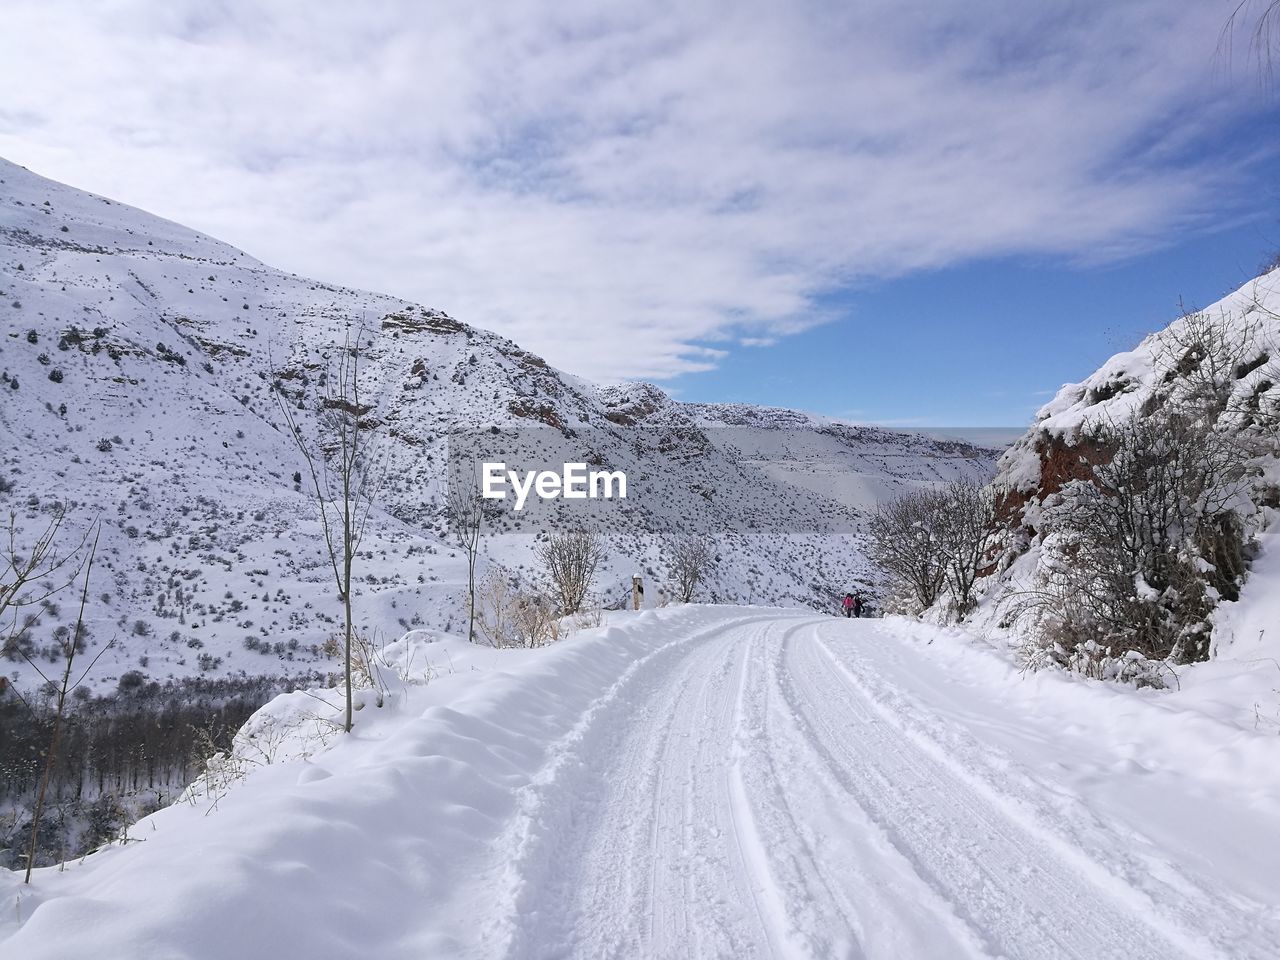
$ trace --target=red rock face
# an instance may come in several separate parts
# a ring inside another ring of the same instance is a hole
[[[1095,442],[1084,438],[1072,444],[1056,434],[1041,433],[1034,447],[1039,460],[1039,477],[1031,488],[1006,490],[998,495],[996,506],[996,523],[1010,535],[1003,544],[995,547],[988,558],[989,562],[976,573],[979,578],[995,575],[1010,562],[1025,551],[1037,535],[1037,531],[1025,518],[1025,507],[1032,502],[1041,502],[1073,481],[1091,479],[1094,467],[1109,461],[1112,452]]]
[[[1040,502],[1073,481],[1091,479],[1095,467],[1109,461],[1112,455],[1110,450],[1092,440],[1084,439],[1070,444],[1057,435],[1041,434],[1035,443],[1040,465],[1039,479],[1032,488],[1024,490],[1011,490],[1001,494],[997,503],[997,516],[1008,530],[1023,530],[1032,536],[1037,532],[1024,521],[1024,508],[1032,501]]]

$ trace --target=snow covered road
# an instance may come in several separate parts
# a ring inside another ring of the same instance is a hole
[[[1161,698],[1055,676],[1020,678],[1003,659],[954,633],[896,620],[848,621],[794,611],[703,607],[641,615],[521,660],[516,669],[429,687],[442,702],[305,762],[254,776],[207,816],[177,807],[144,843],[97,855],[61,876],[46,870],[44,900],[23,926],[0,927],[0,956],[53,956],[90,943],[137,957],[341,956],[502,958],[1110,958],[1275,958],[1280,950],[1280,738],[1251,734],[1168,706]],[[274,903],[243,931],[218,930],[200,911],[210,900],[240,910],[224,884],[244,885],[244,898]],[[235,862],[174,869],[174,850],[215,849],[237,853]],[[334,831],[343,836],[344,859],[331,857]],[[326,890],[343,908],[325,910]],[[163,896],[146,897],[161,876]]]
[[[598,789],[579,796],[575,833],[518,925],[514,957],[1077,957],[1081,958],[1274,957],[1280,954],[1276,905],[1224,892],[1224,877],[1200,878],[1162,861],[1163,877],[1154,875],[1149,841],[1063,799],[1061,783],[1046,789],[1007,772],[1010,762],[979,734],[946,720],[947,740],[931,740],[918,727],[925,707],[898,688],[931,667],[877,622],[787,617],[747,623],[692,648],[635,711],[622,736],[595,755]],[[1010,714],[1006,732],[1024,727],[1023,718]]]

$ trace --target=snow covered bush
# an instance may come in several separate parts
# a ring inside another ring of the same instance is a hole
[[[1276,411],[1256,402],[1258,391],[1241,395],[1236,384],[1268,363],[1268,354],[1256,347],[1256,324],[1232,325],[1230,318],[1192,314],[1170,333],[1155,361],[1161,384],[1134,413],[1117,422],[1103,416],[1082,429],[1089,449],[1105,454],[1088,472],[1045,499],[1038,520],[1040,551],[1032,585],[1010,597],[1016,618],[1027,631],[1026,661],[1029,666],[1056,665],[1098,678],[1160,683],[1162,664],[1178,664],[1208,659],[1213,612],[1220,599],[1236,600],[1249,561],[1251,526],[1258,514],[1252,495],[1265,461],[1275,455]]]
[[[1059,644],[1048,646],[1034,642],[1026,642],[1019,652],[1022,668],[1033,671],[1049,666],[1063,668],[1091,679],[1129,683],[1139,687],[1150,687],[1161,689],[1177,682],[1177,674],[1166,660],[1152,659],[1132,650],[1119,654],[1091,639],[1084,639],[1069,650]]]

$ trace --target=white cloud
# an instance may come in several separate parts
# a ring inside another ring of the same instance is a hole
[[[386,4],[19,1],[6,7],[7,51],[0,65],[0,154],[49,175],[202,228],[279,267],[420,300],[504,333],[567,369],[597,377],[661,377],[713,366],[733,344],[763,344],[824,320],[814,298],[845,285],[993,255],[1033,253],[1102,261],[1146,248],[1232,201],[1240,171],[1201,150],[1228,120],[1251,107],[1215,61],[1217,32],[1230,9],[1160,0],[1033,5],[1007,0],[833,3],[390,3]]]

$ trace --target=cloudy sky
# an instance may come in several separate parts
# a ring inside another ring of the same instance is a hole
[[[763,400],[871,419],[1022,421],[1035,406],[1033,387],[1052,388],[1118,348],[1103,335],[1120,313],[1171,308],[1180,294],[1211,297],[1242,281],[1269,244],[1280,247],[1276,216],[1277,105],[1239,36],[1233,50],[1221,33],[1238,0],[1084,0],[1028,4],[1023,0],[852,0],[848,2],[413,2],[88,2],[8,0],[0,72],[0,154],[51,177],[134,204],[218,236],[281,268],[415,299],[510,336],[563,368],[595,378],[658,378],[686,396]],[[905,348],[937,355],[997,340],[1004,346],[926,377],[838,374],[846,344],[906,360]],[[1035,310],[1034,298],[1061,307],[1087,295],[1094,312]],[[996,388],[998,368],[1021,359],[1021,380]],[[828,360],[818,388],[805,367],[815,356]],[[1145,265],[1186,263],[1173,278]],[[964,407],[981,390],[1007,397]]]

